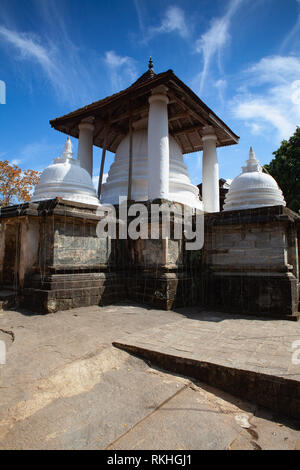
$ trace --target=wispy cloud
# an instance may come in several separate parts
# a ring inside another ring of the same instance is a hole
[[[134,3],[137,14],[140,31],[143,33],[145,32],[144,16],[143,9],[143,4],[139,1],[141,0],[134,0]]]
[[[110,76],[111,84],[113,91],[118,91],[122,88],[131,84],[137,77],[137,72],[135,62],[133,58],[126,56],[120,56],[114,51],[112,50],[105,53],[104,61],[109,71]]]
[[[29,84],[32,76],[36,77],[38,83],[42,83],[40,71],[47,78],[59,100],[70,104],[80,106],[98,98],[99,89],[97,79],[96,67],[101,67],[100,57],[96,61],[94,55],[85,53],[82,49],[73,43],[67,32],[67,27],[59,12],[53,11],[47,7],[52,2],[37,2],[41,9],[39,20],[41,34],[25,32],[15,27],[10,27],[6,24],[0,24],[0,47],[7,51],[9,57],[17,61],[26,62],[32,66],[30,70],[26,70]]]
[[[233,112],[236,117],[243,120],[250,125],[254,133],[265,132],[268,128],[266,125],[276,130],[279,139],[288,138],[295,130],[296,125],[300,122],[300,59],[296,57],[282,56],[269,56],[262,59],[257,63],[245,70],[242,76],[243,83],[247,85],[242,92],[235,97],[232,103]]]
[[[299,11],[298,16],[295,24],[283,41],[280,48],[280,53],[284,53],[286,50],[288,46],[293,46],[292,47],[300,45],[300,13]],[[300,9],[300,0],[296,0],[297,4],[298,3]]]
[[[227,86],[227,81],[223,79],[220,79],[215,82],[215,86],[218,91],[220,101],[224,107],[224,92]]]
[[[20,149],[11,150],[9,153],[12,154],[11,162],[22,166],[30,164],[32,168],[36,170],[41,171],[48,165],[53,161],[53,159],[61,155],[63,144],[62,142],[58,144],[43,139],[39,141],[32,142],[22,146]]]
[[[160,21],[158,25],[147,25],[147,20],[149,17],[145,10],[145,4],[144,4],[138,0],[134,0],[134,4],[136,9],[139,27],[141,33],[143,37],[142,43],[147,43],[153,38],[158,35],[172,33],[177,33],[180,37],[185,39],[189,37],[190,31],[184,10],[179,7],[175,5],[171,5],[166,9],[161,17]]]
[[[49,77],[49,78],[53,80],[55,75],[57,72],[57,68],[52,58],[52,51],[43,46],[39,44],[37,38],[27,33],[21,33],[14,31],[10,30],[4,26],[0,26],[0,35],[4,41],[13,46],[19,54],[19,59],[32,59],[36,61],[42,68]]]
[[[153,26],[148,29],[148,39],[155,35],[159,34],[177,32],[182,38],[186,38],[188,35],[188,28],[186,22],[185,15],[184,11],[180,8],[176,6],[171,6],[166,10],[159,26]]]
[[[232,19],[244,0],[230,0],[226,13],[221,17],[215,18],[211,21],[210,28],[204,33],[201,36],[196,42],[196,51],[202,55],[203,59],[203,68],[200,77],[200,94],[203,90],[204,84],[212,61],[215,57],[218,62],[219,68],[221,68],[221,53],[223,49],[230,41],[230,33],[229,31]]]

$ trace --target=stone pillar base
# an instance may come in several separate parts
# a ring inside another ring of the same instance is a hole
[[[66,274],[51,274],[43,278],[36,276],[30,282],[31,286],[23,288],[21,304],[24,308],[41,313],[52,313],[63,310],[94,305],[106,305],[115,303],[126,298],[126,293],[123,280],[117,273],[108,273],[86,272],[88,273]]]

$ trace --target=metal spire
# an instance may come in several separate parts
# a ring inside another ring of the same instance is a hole
[[[253,149],[251,145],[249,153],[249,160],[256,160],[255,154]]]
[[[69,135],[64,146],[64,149],[62,153],[61,157],[54,159],[54,163],[62,163],[66,162],[70,159],[73,159],[72,144],[71,140]]]
[[[149,70],[153,71],[153,63],[152,58],[150,55],[148,66]]]

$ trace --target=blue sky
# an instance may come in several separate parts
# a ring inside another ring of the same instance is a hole
[[[233,178],[238,174],[247,157],[249,146],[252,145],[261,163],[268,163],[283,138],[288,138],[300,123],[300,0],[58,0],[0,0],[0,79],[6,83],[6,104],[0,104],[0,159],[15,162],[21,167],[41,170],[60,155],[66,136],[50,128],[49,120],[127,87],[146,70],[149,56],[153,57],[155,72],[161,72],[171,68],[177,76],[193,89],[240,137],[240,145],[219,149],[220,177]],[[201,152],[184,156],[193,184],[201,183]],[[94,147],[94,174],[99,173],[101,149]],[[107,172],[113,156],[108,156],[105,171]],[[77,141],[73,138],[73,148],[77,154]]]

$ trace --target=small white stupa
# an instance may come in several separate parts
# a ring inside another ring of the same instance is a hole
[[[100,205],[90,174],[85,169],[80,166],[79,161],[73,158],[72,145],[70,137],[68,137],[61,157],[54,159],[54,163],[50,165],[44,170],[36,187],[31,201],[34,202],[52,199],[60,197],[66,200],[93,205]]]
[[[242,167],[242,173],[233,180],[225,199],[224,207],[224,211],[246,209],[261,207],[275,206],[280,205],[285,206],[286,204],[283,195],[274,178],[270,175],[263,172],[258,160],[256,158],[252,147],[250,147],[249,158],[246,162],[246,166]]]

